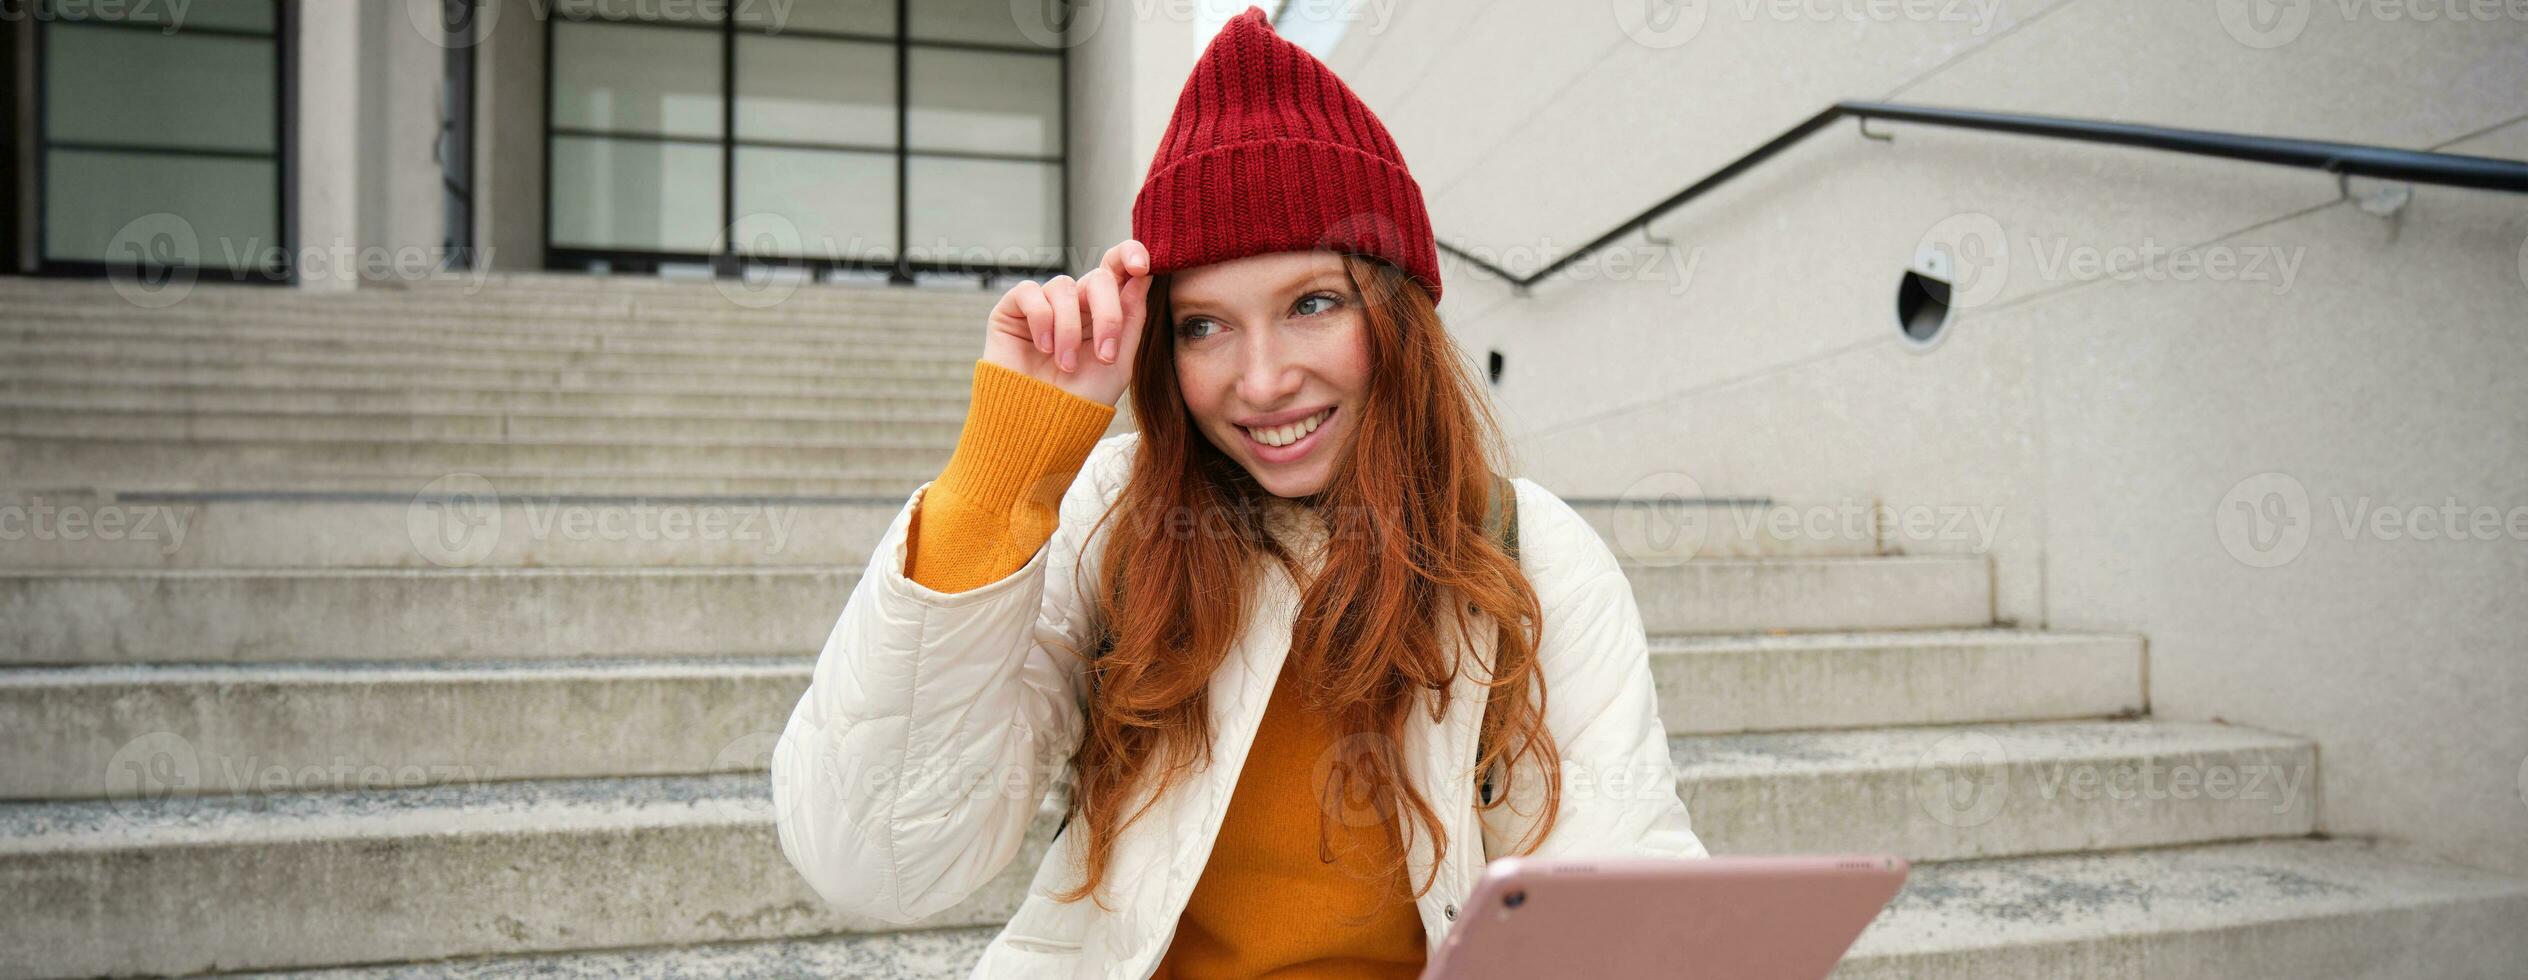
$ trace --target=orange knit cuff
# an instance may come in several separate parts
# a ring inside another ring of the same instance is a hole
[[[1116,408],[1073,395],[1053,384],[977,359],[971,401],[958,444],[947,466],[922,497],[908,533],[907,577],[937,592],[965,592],[998,580],[1028,563],[1058,525],[1060,501],[1117,412]]]

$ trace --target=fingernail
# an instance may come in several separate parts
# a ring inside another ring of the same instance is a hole
[[[1108,338],[1100,343],[1100,355],[1102,360],[1108,363],[1114,363],[1116,357],[1118,342],[1116,338]]]
[[[1074,350],[1066,347],[1058,356],[1060,368],[1066,372],[1074,369]]]

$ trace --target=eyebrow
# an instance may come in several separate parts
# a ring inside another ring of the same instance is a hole
[[[1294,292],[1318,285],[1326,279],[1343,286],[1349,291],[1348,278],[1340,268],[1314,270],[1278,284],[1275,289],[1286,292]],[[1213,305],[1213,300],[1205,295],[1189,298],[1178,298],[1173,305],[1180,311],[1187,308]]]

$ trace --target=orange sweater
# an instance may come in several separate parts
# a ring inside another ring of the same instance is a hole
[[[1154,980],[1208,980],[1212,978],[1415,978],[1425,963],[1425,935],[1401,869],[1383,881],[1363,876],[1369,869],[1394,857],[1379,825],[1353,826],[1359,807],[1321,806],[1318,786],[1332,767],[1345,762],[1327,716],[1303,710],[1295,669],[1281,672],[1212,851]],[[1116,412],[1044,382],[978,359],[969,414],[950,463],[925,495],[908,531],[906,576],[939,592],[963,592],[997,581],[1026,564],[1054,531],[1059,501]],[[1329,854],[1321,861],[1321,821]]]

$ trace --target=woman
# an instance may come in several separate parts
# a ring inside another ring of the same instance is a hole
[[[1282,40],[1253,7],[1226,26],[1198,62],[1134,208],[1134,234],[1083,276],[1013,286],[994,309],[965,427],[948,467],[908,498],[845,607],[771,761],[783,852],[828,902],[885,923],[913,924],[974,896],[1015,860],[1052,786],[1068,787],[1060,828],[1012,916],[974,969],[977,977],[1416,977],[1492,856],[1703,856],[1671,769],[1636,600],[1610,551],[1569,507],[1532,481],[1512,480],[1520,519],[1516,561],[1484,533],[1499,432],[1436,313],[1440,275],[1420,195],[1382,126],[1320,62]],[[1100,439],[1129,389],[1140,431]]]

